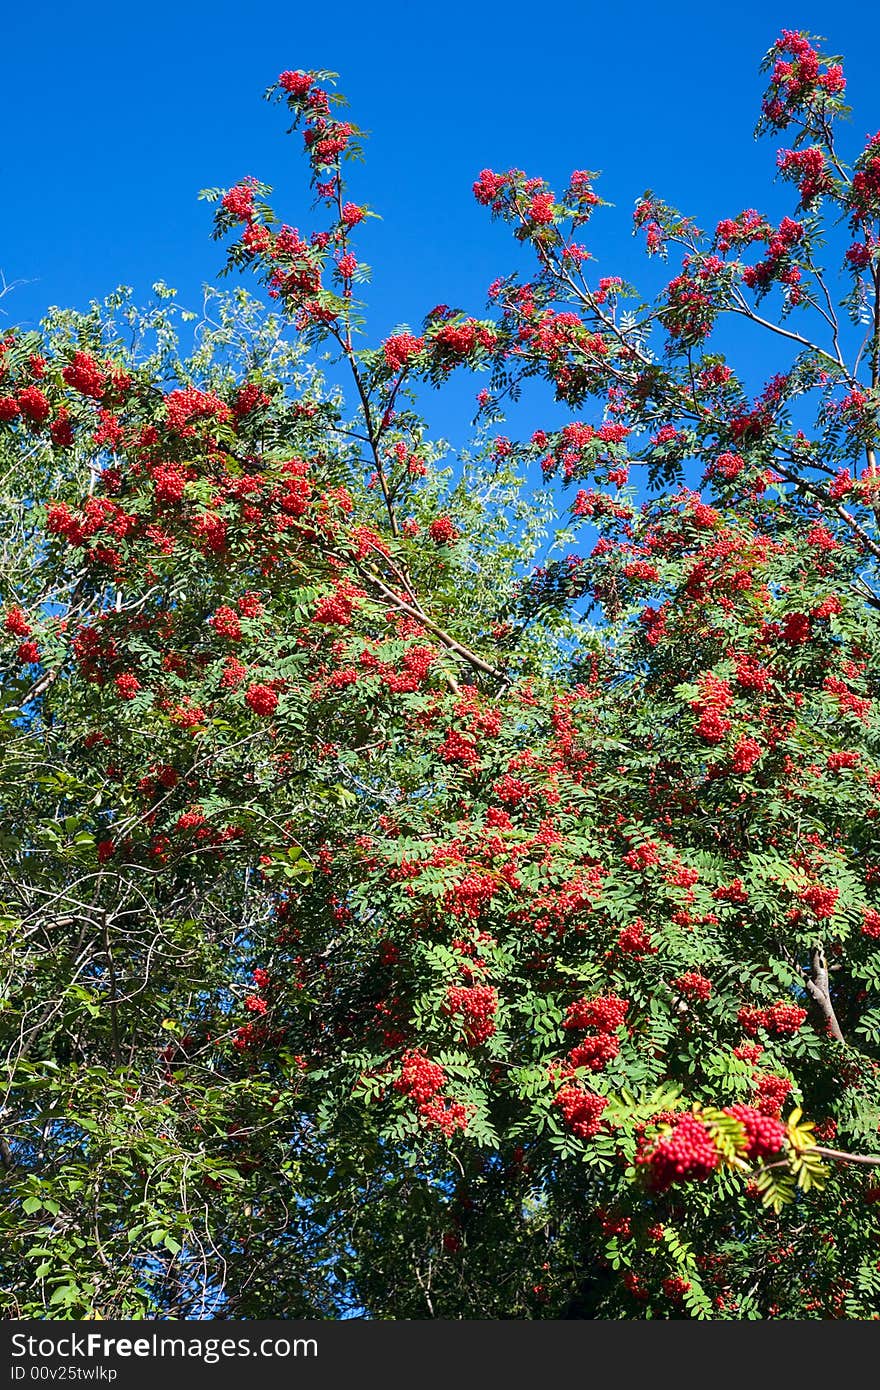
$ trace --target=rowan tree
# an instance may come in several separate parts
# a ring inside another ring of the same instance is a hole
[[[442,305],[369,347],[357,231],[372,210],[352,200],[344,174],[361,138],[324,73],[285,71],[267,94],[304,135],[317,231],[282,224],[257,178],[208,192],[227,263],[261,289],[210,290],[201,315],[184,315],[167,289],[142,313],[122,291],[86,314],[54,311],[40,333],[10,331],[2,345],[0,444],[4,471],[0,843],[7,1078],[2,1124],[4,1305],[11,1316],[500,1318],[874,1318],[880,1311],[877,1126],[880,1119],[880,757],[877,692],[880,531],[880,135],[848,164],[837,145],[845,85],[841,66],[800,33],[784,32],[771,49],[759,132],[787,142],[775,162],[796,203],[777,225],[750,208],[704,231],[649,192],[636,203],[635,227],[674,273],[649,303],[616,276],[594,274],[585,229],[600,202],[593,173],[577,170],[561,193],[518,170],[480,173],[473,193],[520,241],[531,269],[495,280],[481,316]],[[434,390],[459,373],[481,373],[472,447],[452,456],[427,426]],[[726,326],[736,319],[778,340],[780,368],[765,385],[733,361]]]

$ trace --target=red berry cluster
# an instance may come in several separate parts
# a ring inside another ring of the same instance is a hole
[[[184,437],[192,437],[195,433],[193,422],[199,420],[215,420],[221,423],[228,422],[232,417],[231,408],[212,392],[204,392],[195,387],[190,387],[172,390],[165,398],[166,419],[169,429]]]
[[[671,1133],[661,1138],[653,1145],[637,1155],[636,1162],[647,1167],[650,1186],[658,1192],[664,1191],[674,1183],[687,1179],[704,1180],[720,1165],[721,1155],[707,1126],[694,1115],[686,1114],[676,1120]]]
[[[738,1120],[745,1129],[747,1145],[743,1155],[748,1160],[760,1159],[777,1153],[784,1147],[786,1139],[786,1129],[781,1121],[744,1104],[738,1104],[725,1108],[725,1113]]]
[[[626,1270],[623,1275],[623,1285],[632,1296],[641,1301],[646,1301],[649,1296],[649,1291],[645,1285],[642,1277],[632,1270]]]
[[[334,169],[343,153],[349,148],[356,129],[351,123],[335,121],[331,115],[328,93],[316,84],[314,73],[285,71],[279,76],[278,86],[287,96],[288,105],[295,114],[295,125],[303,121],[305,146],[316,178],[326,178],[327,172]],[[329,196],[336,191],[337,179],[320,184],[320,190],[328,190],[322,196]]]
[[[672,982],[672,987],[679,993],[689,998],[701,1001],[707,1001],[712,991],[712,982],[698,971],[687,971]]]
[[[568,1054],[568,1063],[574,1068],[586,1067],[592,1071],[600,1071],[619,1054],[620,1046],[619,1039],[613,1034],[601,1033],[592,1036],[588,1036]]]
[[[802,891],[799,895],[800,900],[810,907],[817,918],[821,920],[829,918],[833,915],[839,894],[839,889],[818,885],[814,885]]]
[[[585,1037],[568,1055],[568,1063],[572,1068],[586,1067],[593,1071],[602,1070],[619,1052],[620,1044],[615,1032],[623,1024],[630,1001],[611,994],[590,999],[582,998],[570,1004],[563,1021],[563,1028],[568,1029],[594,1029],[593,1035]]]
[[[246,704],[258,715],[264,717],[273,714],[278,704],[278,696],[275,690],[268,684],[254,682],[248,688],[245,695]]]
[[[443,902],[448,911],[457,917],[478,918],[483,908],[490,904],[498,886],[498,877],[492,873],[472,871],[466,874],[455,884],[451,885],[444,896]]]
[[[794,1004],[780,1001],[766,1009],[746,1005],[740,1008],[737,1015],[738,1022],[749,1036],[754,1037],[760,1028],[779,1036],[790,1036],[798,1032],[807,1016],[806,1010]]]
[[[723,712],[733,703],[733,694],[728,682],[716,676],[710,670],[702,673],[698,681],[699,697],[691,702],[691,708],[700,715],[696,731],[703,740],[710,743],[719,743],[731,729],[731,721],[723,716]]]
[[[313,80],[312,74],[304,71],[293,71],[289,70],[281,73],[278,80],[279,86],[288,93],[298,98],[304,97],[312,86]]]
[[[611,994],[590,999],[582,998],[575,1001],[569,1006],[563,1021],[563,1027],[569,1029],[594,1028],[603,1032],[613,1032],[623,1024],[629,1005],[629,1001]]]
[[[32,630],[21,608],[12,606],[7,612],[4,621],[4,629],[12,635],[24,638],[30,636]]]
[[[74,354],[71,364],[63,369],[62,376],[65,382],[83,395],[100,400],[104,395],[106,379],[106,374],[89,354],[79,351]]]
[[[238,614],[231,608],[225,605],[220,605],[210,620],[210,624],[219,635],[224,636],[233,641],[241,640],[241,629]]]
[[[516,807],[531,797],[531,789],[529,784],[522,779],[505,773],[494,785],[494,793],[506,806]]]
[[[850,198],[854,219],[870,220],[880,216],[880,131],[868,140],[868,144],[856,161],[851,187]]]
[[[861,760],[861,756],[858,752],[848,751],[841,751],[829,754],[826,762],[826,766],[829,771],[839,771],[845,769],[855,769],[859,764]]]
[[[43,391],[35,386],[28,386],[19,392],[17,402],[19,411],[31,424],[36,425],[43,424],[51,412],[51,408],[48,399]]]
[[[435,664],[438,654],[435,648],[428,646],[413,645],[404,654],[402,660],[405,671],[415,677],[419,682],[424,680],[431,668]]]
[[[431,1060],[420,1050],[414,1049],[405,1053],[402,1062],[401,1074],[394,1082],[395,1089],[411,1097],[418,1107],[430,1101],[443,1087],[446,1079],[442,1066]]]
[[[803,112],[826,112],[831,101],[842,96],[846,83],[840,64],[831,63],[812,47],[806,35],[796,31],[784,30],[770,52],[775,58],[768,90],[764,97],[762,106],[763,118],[771,129],[782,130]]]
[[[678,1275],[674,1275],[663,1278],[662,1285],[663,1291],[671,1300],[676,1302],[680,1301],[684,1294],[692,1288],[691,1282]]]
[[[618,948],[621,952],[635,956],[654,953],[657,949],[653,944],[641,918],[637,918],[634,922],[627,927],[622,929],[618,938]]]
[[[460,1018],[464,1039],[469,1046],[478,1046],[496,1032],[495,1016],[498,1008],[498,991],[492,986],[452,986],[446,992],[445,1011]]]
[[[763,754],[762,746],[753,738],[744,736],[737,744],[734,749],[731,764],[732,770],[737,773],[748,773]]]
[[[596,1214],[601,1226],[603,1234],[610,1237],[614,1236],[629,1237],[631,1233],[631,1223],[630,1218],[617,1212],[610,1212],[598,1207]]]
[[[402,370],[412,358],[418,355],[424,349],[424,339],[407,333],[390,336],[383,344],[383,351],[386,364],[390,370],[396,372]]]
[[[608,1103],[606,1098],[583,1090],[576,1086],[564,1086],[557,1094],[553,1103],[562,1109],[564,1121],[574,1134],[583,1139],[593,1138],[601,1127],[601,1116]]]
[[[474,320],[466,320],[456,323],[444,322],[433,336],[434,343],[445,358],[444,366],[448,369],[454,365],[456,359],[467,357],[479,347],[489,352],[497,346],[497,340],[492,331]]]
[[[798,894],[799,899],[813,909],[813,914],[821,920],[834,915],[834,909],[837,905],[837,900],[840,895],[838,888],[827,888],[822,884],[816,884]]]
[[[153,481],[155,497],[157,502],[177,502],[182,500],[185,487],[190,478],[186,469],[176,464],[160,463],[150,469]],[[56,529],[62,531],[60,525]]]
[[[443,761],[449,763],[459,762],[466,766],[474,767],[480,765],[480,756],[473,741],[465,735],[456,730],[449,730],[438,750]]]
[[[801,269],[791,258],[792,250],[804,238],[804,225],[785,216],[779,226],[770,232],[766,257],[753,266],[746,266],[742,271],[742,282],[761,295],[776,281],[786,287],[790,300],[795,303],[799,302],[801,293],[798,287],[801,279]],[[787,630],[783,634],[783,640],[799,642],[807,639],[801,633],[810,620],[802,614],[790,614],[786,620],[786,627],[790,618],[796,620],[791,630],[794,635],[790,637]]]
[[[242,184],[234,186],[225,193],[222,199],[222,206],[236,221],[247,222],[252,220],[254,213],[253,204],[254,190],[245,180]]]
[[[792,1089],[792,1082],[786,1078],[770,1073],[756,1073],[754,1078],[755,1082],[756,1106],[760,1113],[777,1119],[781,1113],[781,1109]]]
[[[660,864],[660,848],[654,841],[647,841],[635,847],[623,855],[623,861],[627,866],[635,871],[641,871]]]
[[[447,1138],[458,1129],[466,1130],[468,1122],[468,1109],[460,1102],[443,1097],[441,1093],[446,1081],[444,1069],[418,1049],[411,1049],[404,1054],[400,1076],[393,1083],[395,1089],[412,1098],[421,1118],[427,1125],[439,1128]]]
[[[880,912],[872,908],[866,908],[864,912],[862,928],[861,929],[863,934],[874,939],[880,938]]]
[[[134,699],[141,687],[141,683],[133,672],[122,672],[115,679],[115,685],[119,698],[126,701]]]
[[[450,544],[457,539],[458,533],[451,519],[445,514],[434,519],[429,526],[428,531],[431,538],[436,544]]]
[[[317,605],[313,616],[315,623],[343,626],[350,624],[354,605],[354,600],[357,596],[346,584],[338,584],[332,594],[321,599]]]
[[[264,408],[271,404],[271,398],[263,391],[257,383],[251,382],[241,387],[237,394],[233,407],[233,414],[238,418],[242,418],[256,410]]]

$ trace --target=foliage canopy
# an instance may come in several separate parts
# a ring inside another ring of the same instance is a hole
[[[789,31],[772,47],[759,130],[789,139],[776,161],[798,204],[777,227],[751,208],[705,232],[649,192],[635,209],[650,255],[675,258],[675,273],[650,304],[615,276],[594,278],[582,232],[600,201],[585,170],[560,194],[520,171],[480,173],[474,195],[523,242],[531,270],[495,281],[485,318],[444,306],[366,347],[357,234],[370,209],[348,200],[343,173],[360,140],[324,73],[284,72],[268,94],[303,132],[320,230],[307,235],[279,221],[257,179],[207,193],[228,264],[264,288],[208,291],[201,316],[183,315],[168,289],[144,312],[122,291],[86,314],[55,310],[40,333],[9,332],[1,357],[0,890],[6,1077],[0,1139],[5,1186],[0,1261],[6,1313],[24,1317],[871,1318],[880,1314],[875,1143],[880,1113],[880,721],[878,717],[880,506],[880,135],[849,166],[835,144],[845,88],[841,66]],[[472,448],[451,461],[422,418],[431,391],[461,371],[483,372]],[[728,360],[724,334],[732,316],[778,338],[781,370],[760,389]],[[545,425],[516,435],[530,378],[548,398]],[[840,251],[842,287],[825,268]]]

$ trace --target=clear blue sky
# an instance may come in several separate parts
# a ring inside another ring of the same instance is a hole
[[[4,18],[0,65],[6,122],[0,164],[5,207],[0,245],[0,265],[8,280],[26,281],[2,305],[10,321],[34,323],[50,304],[81,306],[125,282],[145,297],[153,280],[163,278],[191,300],[221,264],[221,249],[210,240],[210,210],[195,199],[201,186],[230,184],[249,172],[276,186],[276,206],[287,221],[307,228],[309,217],[301,137],[285,138],[282,112],[261,101],[261,93],[283,68],[337,69],[355,120],[371,132],[366,165],[356,169],[353,193],[383,215],[368,231],[364,254],[374,267],[373,323],[377,337],[402,320],[414,323],[437,301],[482,309],[487,283],[515,261],[513,244],[473,201],[469,187],[480,168],[518,166],[559,183],[577,166],[604,170],[601,192],[618,206],[600,215],[591,240],[604,272],[640,277],[641,256],[629,235],[632,202],[648,185],[707,224],[752,204],[772,211],[775,145],[750,139],[762,86],[756,64],[781,27],[810,28],[846,57],[854,143],[880,127],[876,66],[880,43],[880,11],[863,4],[747,3],[738,7],[638,0],[612,6],[581,0],[549,6],[515,0],[454,0],[445,4],[351,2],[306,6],[272,0],[154,0],[149,4],[48,2],[10,6]]]

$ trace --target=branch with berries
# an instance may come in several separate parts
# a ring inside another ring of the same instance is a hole
[[[815,1144],[814,1124],[803,1120],[800,1107],[792,1111],[786,1122],[742,1103],[720,1109],[696,1105],[687,1113],[658,1115],[654,1126],[644,1132],[637,1148],[633,1173],[654,1193],[663,1193],[674,1185],[702,1180],[726,1168],[745,1175],[765,1205],[777,1212],[794,1201],[797,1191],[821,1190],[829,1177],[827,1162],[845,1162],[880,1168],[880,1156],[855,1154]]]

